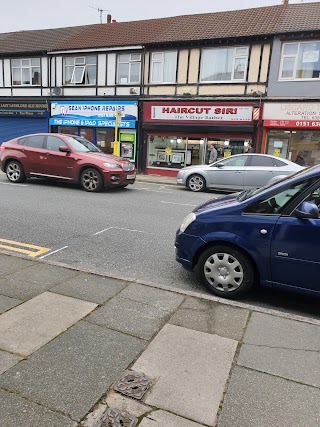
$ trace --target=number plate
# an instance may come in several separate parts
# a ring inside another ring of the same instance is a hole
[[[127,175],[127,179],[135,179],[135,174],[131,174],[133,175]]]

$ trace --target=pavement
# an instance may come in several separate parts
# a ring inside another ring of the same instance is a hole
[[[175,291],[134,281],[130,282],[68,267],[40,259],[0,252],[0,427],[7,427],[132,427],[198,427],[202,426],[235,427],[320,427],[320,321],[250,306],[240,302],[228,301],[210,296],[201,296],[185,291]]]
[[[167,185],[177,185],[176,182],[176,178],[163,176],[155,174],[146,174],[138,173],[136,176],[136,182],[140,182],[153,183]]]

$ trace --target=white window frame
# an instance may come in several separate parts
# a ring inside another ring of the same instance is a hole
[[[299,78],[295,77],[297,72],[297,65],[300,48],[301,45],[305,44],[316,43],[320,43],[320,40],[308,40],[310,41],[301,42],[297,41],[282,43],[281,55],[280,62],[279,70],[278,81],[316,81],[320,80],[320,75],[319,78]],[[295,58],[294,65],[293,73],[293,77],[282,77],[284,59],[286,58]],[[298,49],[296,54],[284,54],[284,49],[286,45],[295,45],[293,44],[298,44]],[[320,53],[320,48],[319,51]]]
[[[142,53],[139,52],[135,53],[122,53],[118,55],[118,63],[117,80],[117,84],[129,85],[136,84],[140,84],[141,80],[141,54]],[[128,70],[128,77],[127,82],[121,82],[120,79],[120,69],[119,65],[121,64],[127,64],[129,65]],[[131,68],[132,64],[137,64],[135,63],[139,63],[139,76],[138,81],[132,81],[131,78]],[[123,55],[129,55],[129,60],[127,61],[121,61],[121,57],[125,56]],[[133,58],[131,57],[135,55],[139,55],[139,59],[131,59]]]
[[[150,73],[150,83],[155,84],[176,84],[177,74],[177,57],[178,53],[177,50],[172,50],[168,51],[162,51],[152,52],[151,56]],[[165,58],[165,54],[170,52],[171,54],[173,51],[176,55],[176,66],[174,80],[175,81],[171,82],[164,81],[164,72]],[[158,63],[162,64],[160,72],[160,80],[154,80],[153,75],[153,64],[156,64],[154,63]],[[156,55],[160,55],[163,57],[160,59],[155,60],[154,57]]]
[[[11,62],[11,72],[12,86],[37,86],[37,87],[41,85],[41,59],[39,58],[13,58]],[[20,70],[20,84],[14,84],[13,75],[13,69]],[[34,69],[38,69],[39,75],[39,83],[35,84],[32,83],[32,73]],[[24,69],[28,69],[30,74],[30,83],[23,83],[23,71]],[[39,61],[39,65],[32,65],[32,61],[35,61],[33,60],[37,60]],[[20,65],[18,66],[13,65],[13,61],[20,61]],[[22,61],[29,61],[29,65],[23,65]]]
[[[224,47],[205,48],[201,50],[203,51],[217,51],[220,49],[224,49],[233,50],[232,70],[231,75],[231,79],[227,80],[202,80],[202,60],[201,60],[199,81],[204,84],[209,83],[219,83],[242,82],[246,82],[247,78],[248,67],[249,57],[249,46],[233,46],[235,47],[226,46]],[[245,64],[244,77],[240,79],[235,78],[235,63],[237,59],[245,59]],[[236,51],[238,49],[246,49],[246,54],[237,54]]]
[[[82,83],[87,67],[95,67],[95,72],[97,75],[97,57],[93,55],[91,56],[86,56],[64,57],[64,85],[74,85],[89,86],[93,86],[97,83],[85,83],[87,82]],[[72,71],[70,83],[66,83],[66,69],[73,67],[73,71]],[[87,61],[88,58],[95,58],[95,64],[88,64]],[[73,64],[67,64],[65,59],[73,59]],[[76,74],[78,70],[82,70],[80,76],[76,79]]]

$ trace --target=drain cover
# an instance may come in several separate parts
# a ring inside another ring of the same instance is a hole
[[[118,391],[118,392],[127,396],[132,397],[136,399],[141,399],[148,389],[150,387],[151,383],[150,379],[143,374],[138,373],[131,371],[123,376],[114,387],[114,390]]]
[[[94,426],[95,427],[135,427],[138,421],[138,419],[131,415],[125,412],[119,410],[115,408],[109,408],[100,418]]]

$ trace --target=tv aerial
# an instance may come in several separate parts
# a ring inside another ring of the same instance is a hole
[[[103,9],[98,6],[99,7],[90,6],[89,7],[98,11],[100,15],[100,24],[102,24],[102,13],[106,11],[109,12],[111,11],[109,10]]]

